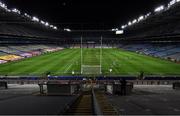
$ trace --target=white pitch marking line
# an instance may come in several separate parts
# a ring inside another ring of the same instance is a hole
[[[65,73],[67,73],[70,68],[73,64],[70,64],[66,69],[64,72]]]

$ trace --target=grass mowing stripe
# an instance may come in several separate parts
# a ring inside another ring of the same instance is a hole
[[[65,64],[64,61],[69,59],[66,58],[69,58],[71,54],[75,52],[74,50],[69,50],[69,52],[64,55],[62,55],[55,59],[53,63],[52,61],[53,65],[52,63],[51,66],[47,69],[53,74],[54,74],[59,70],[61,70],[60,73],[61,71],[61,75],[63,71],[62,71],[61,66],[62,68]]]
[[[154,65],[154,64],[158,63],[150,60],[145,60],[147,59],[142,56],[141,57],[134,55],[126,54],[128,53],[124,52],[120,55],[123,55],[128,56],[133,58],[132,60],[133,62],[132,63],[136,65],[137,66],[139,66],[137,68],[142,71],[146,71],[144,72],[148,74],[153,74],[151,73],[156,74],[156,73],[159,74],[163,74],[167,71],[169,70],[165,70],[163,69],[164,64],[160,63],[159,65]],[[130,60],[129,62],[131,62]],[[163,66],[161,66],[162,64]],[[134,62],[133,60],[134,59]]]
[[[57,63],[57,60],[55,59],[61,59],[59,58],[65,57],[70,54],[72,53],[70,52],[75,52],[70,50],[68,51],[65,53],[60,53],[56,56],[55,57],[51,56],[48,58],[48,61],[42,63],[41,61],[41,66],[42,64],[41,68],[40,68],[38,73],[38,70],[35,70],[35,68],[31,68],[34,70],[35,74],[41,73],[40,72],[42,73],[51,71],[49,69],[54,66],[49,66]]]
[[[69,57],[72,59],[68,61],[70,62],[68,62],[63,73],[65,74],[69,71],[70,67],[74,64],[75,60],[77,60],[78,56],[77,58],[78,55],[77,54],[78,51],[77,50],[73,56],[75,57],[71,58],[73,57]],[[69,73],[71,73],[70,71]]]
[[[60,75],[64,75],[64,73],[66,69],[69,64],[70,62],[71,64],[70,60],[74,58],[72,56],[76,55],[77,50],[72,50],[74,51],[66,56],[61,57],[65,60],[63,60],[59,61],[60,67],[59,65],[56,69],[55,66],[53,70],[54,70],[54,74],[58,75],[58,74]]]
[[[107,73],[108,74],[109,73],[109,69],[112,68],[113,69],[113,73],[117,71],[118,71],[116,67],[115,69],[113,65],[112,67],[112,64],[115,59],[112,59],[112,57],[109,52],[105,51],[107,52],[103,51],[102,64],[102,71],[103,73]]]
[[[11,66],[11,65],[8,67],[6,72],[13,74],[14,73],[19,75],[20,74],[24,74],[28,75],[26,74],[31,73],[32,70],[35,70],[40,67],[38,66],[43,63],[45,60],[49,60],[50,57],[55,56],[58,54],[64,54],[68,51],[60,52],[62,51],[50,54],[46,54],[39,57],[33,57],[24,61],[25,60],[14,63],[14,66]],[[10,68],[12,70],[7,70]],[[19,65],[16,65],[17,64]]]
[[[24,64],[28,62],[28,63],[31,63],[31,62],[34,63],[34,61],[36,61],[36,59],[39,60],[41,59],[42,60],[41,58],[49,57],[50,54],[44,54],[45,55],[35,56],[36,57],[28,58],[28,59],[25,59],[20,61],[10,62],[10,63],[2,64],[0,66],[1,71],[3,71],[4,68],[5,70],[11,67],[11,64],[14,67],[17,66],[16,68],[23,68],[18,66],[22,66]],[[53,54],[53,53],[52,53]],[[24,67],[23,67],[24,68]]]
[[[147,69],[148,70],[149,70],[147,65],[147,68],[145,65],[147,63],[138,61],[136,57],[134,56],[128,55],[127,53],[123,52],[121,52],[121,56],[118,55],[120,54],[116,54],[117,57],[127,58],[127,59],[123,61],[129,63],[129,66],[135,69],[132,69],[137,72],[144,71]],[[143,65],[141,65],[142,63]],[[125,69],[127,69],[126,67]]]
[[[113,52],[112,51],[111,56],[114,58],[112,59],[117,59],[116,62],[117,60],[116,65],[118,66],[114,67],[118,69],[116,70],[118,71],[114,72],[118,74],[119,73],[131,75],[137,72],[135,67],[134,65],[133,67],[131,62],[127,62],[127,57],[121,56],[123,55],[119,52],[115,52],[117,51]]]
[[[140,70],[144,70],[147,71],[147,74],[155,73],[160,74],[165,74],[166,72],[166,74],[174,72],[172,73],[176,72],[174,71],[178,72],[178,67],[179,65],[172,62],[167,61],[158,59],[156,58],[146,56],[137,54],[138,53],[129,53],[127,50],[126,54],[127,56],[134,57],[135,60],[136,58],[137,62],[137,63],[141,64],[143,64],[138,66],[142,69]]]
[[[80,60],[80,52],[77,52],[79,53],[75,55],[71,64],[70,63],[70,67],[69,65],[67,69],[66,70],[66,74],[67,72],[67,71],[71,69],[74,64],[75,64],[77,60]],[[79,54],[79,55],[78,56],[78,54]],[[80,64],[79,63],[79,65],[80,65]]]
[[[119,61],[116,65],[118,65],[112,69],[116,71],[112,73],[117,73],[117,68],[121,74],[123,69],[125,69],[129,71],[128,72],[132,71],[132,72],[136,71],[135,72],[134,74],[138,74],[139,71],[146,69],[146,70],[150,75],[151,71],[153,73],[158,73],[156,72],[163,74],[168,74],[164,71],[167,71],[168,73],[168,70],[163,71],[165,70],[163,69],[162,71],[162,66],[165,66],[164,61],[157,66],[159,67],[154,68],[154,64],[159,61],[161,61],[159,58],[158,61],[154,62],[155,61],[151,62],[151,60],[146,60],[147,58],[142,57],[144,56],[138,56],[135,52],[134,54],[136,55],[129,55],[129,52],[123,51],[116,49],[111,49],[113,50],[107,49],[102,51],[104,52],[102,53],[106,52],[104,53],[110,53],[111,55],[113,54],[117,57],[115,58],[116,57],[111,58],[115,60],[114,61],[116,61],[116,59],[118,59],[124,62],[121,63],[123,64],[123,68],[117,67],[119,65]],[[169,67],[173,68],[171,70],[175,69],[174,68],[179,70],[178,68],[172,66],[180,66],[178,65],[173,64],[175,63],[171,63],[171,65],[174,65]],[[124,59],[128,57],[132,57],[133,59],[132,58],[132,62],[131,60],[126,60]],[[128,68],[131,67],[135,68],[136,69],[132,69],[132,70]],[[143,65],[139,65],[142,63],[143,61]],[[102,57],[107,57],[105,56],[104,56]],[[123,70],[126,72],[127,72],[127,71]],[[105,64],[104,62],[103,65]],[[124,65],[127,64],[128,64],[128,65]],[[135,57],[134,59],[133,57]],[[110,67],[109,65],[108,67]],[[171,74],[173,74],[172,72]],[[107,60],[106,61],[107,63]],[[122,70],[119,70],[120,69]],[[129,67],[128,66],[129,65]]]
[[[61,57],[62,55],[62,57],[67,56],[67,54],[71,53],[69,52],[67,53],[63,54],[65,53],[61,54],[58,55],[53,57],[52,55],[49,59],[48,57],[48,60],[43,64],[42,62],[41,64],[42,66],[38,68],[40,69],[34,70],[34,67],[33,70],[35,71],[31,71],[32,73],[33,75],[33,73],[35,74],[47,72],[51,71],[49,70],[51,67],[55,67],[53,66],[49,66],[57,63],[57,60],[55,59],[60,59]],[[73,50],[72,52],[74,52]],[[45,72],[42,72],[43,71]]]
[[[51,74],[56,75],[72,75],[72,71],[73,71],[77,72],[75,74],[79,75],[81,70],[81,60],[80,53],[81,49],[65,49],[65,50],[58,52],[46,54],[39,56],[26,59],[25,59],[21,61],[12,62],[0,65],[0,75],[8,74],[9,75],[26,75],[30,74],[37,75],[41,75],[48,71],[53,73]],[[118,49],[102,49],[103,53],[102,54],[102,71],[104,75],[109,75],[109,70],[111,67],[114,71],[110,74],[113,75],[127,75],[131,74],[135,75],[139,74],[139,72],[143,70],[146,74],[160,74],[164,75],[173,74],[180,74],[180,65],[167,61],[156,58],[151,57],[131,52]],[[91,48],[89,49],[85,48],[87,49],[83,49],[83,57],[85,64],[90,65],[99,65],[100,56],[100,50],[96,48],[96,49]]]
[[[109,53],[112,55],[110,56],[114,58],[112,59],[117,59],[116,65],[118,66],[114,67],[119,71],[114,72],[117,73],[122,73],[129,74],[129,75],[137,73],[138,71],[135,64],[134,66],[133,63],[128,61],[127,63],[127,57],[125,57],[121,54],[119,53],[121,52],[116,52],[118,53],[114,52]]]

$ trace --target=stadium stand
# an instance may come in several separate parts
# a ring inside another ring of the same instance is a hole
[[[59,29],[57,27],[45,21],[43,21],[37,18],[38,17],[33,17],[25,13],[20,12],[18,9],[8,9],[8,5],[7,7],[4,3],[0,2],[0,23],[1,21],[0,28],[0,36],[3,37],[15,37],[22,40],[22,38],[26,37],[26,39],[29,38],[33,39],[37,38],[43,40],[41,39],[50,38],[53,40],[51,41],[59,39],[64,38],[60,31],[56,31]],[[65,40],[60,40],[63,41]],[[67,38],[66,40],[68,40]]]
[[[8,54],[4,52],[0,52],[0,56],[6,55]]]
[[[178,62],[180,61],[179,57],[180,50],[180,46],[178,45],[179,39],[180,29],[179,25],[180,23],[178,19],[180,11],[179,7],[180,5],[180,4],[179,0],[171,0],[168,5],[163,5],[157,8],[150,12],[146,15],[142,15],[138,18],[133,20],[134,21],[129,21],[129,23],[120,27],[124,30],[124,34],[120,37],[126,38],[126,41],[128,41],[128,45],[127,42],[121,42],[121,46],[120,44],[119,47],[124,49],[127,50],[144,54],[165,59],[167,59]]]
[[[13,61],[22,59],[22,57],[14,55],[8,55],[4,56],[1,56],[0,59],[7,61]]]
[[[2,60],[0,60],[0,64],[6,63],[8,61]]]
[[[179,21],[177,17],[179,16],[180,9],[179,8],[180,4],[179,1],[177,1],[173,3],[175,4],[170,5],[171,3],[167,4],[169,5],[164,5],[162,9],[158,11],[154,10],[154,11],[149,13],[146,15],[142,16],[137,19],[135,19],[136,21],[129,22],[129,24],[125,25],[122,26],[124,31],[124,37],[129,38],[137,38],[162,37],[162,36],[166,38],[170,36],[172,36],[177,37],[180,32],[179,29]]]
[[[180,53],[175,53],[175,54],[167,56],[166,57],[168,60],[170,58],[175,60],[180,61]]]
[[[12,61],[19,60],[21,59],[30,57],[39,55],[45,53],[49,52],[53,52],[58,51],[63,49],[64,48],[54,45],[53,46],[51,45],[47,46],[49,45],[7,45],[5,46],[0,46],[0,64],[5,63],[8,61]]]
[[[18,51],[5,46],[1,47],[0,48],[1,51],[6,53],[11,54],[18,52]]]
[[[170,60],[179,62],[180,61],[179,56],[180,58],[180,46],[178,45],[169,45],[153,44],[128,44],[130,45],[121,46],[119,47],[124,49],[127,50],[132,51],[143,54],[152,56],[166,59],[170,59]]]

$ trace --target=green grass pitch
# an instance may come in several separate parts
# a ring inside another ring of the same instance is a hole
[[[72,75],[72,70],[74,73],[74,75],[80,75],[81,73],[81,49],[76,48],[78,49],[65,49],[62,51],[55,52],[42,55],[31,58],[29,58],[19,61],[12,62],[0,65],[0,75],[5,75],[26,76],[30,75],[39,76],[43,75],[48,72],[52,75],[60,76],[61,75]],[[105,75],[139,75],[139,72],[142,71],[146,74],[149,75],[153,74],[154,75],[180,75],[180,65],[172,62],[160,59],[147,56],[138,54],[133,52],[126,51],[113,48],[115,49],[102,49],[102,66],[101,64],[102,70],[102,74]],[[95,49],[92,48],[88,49],[83,49],[83,63],[89,65],[99,65],[99,62],[100,58],[98,54],[99,54],[99,49],[93,48]],[[112,68],[112,72],[108,71]]]

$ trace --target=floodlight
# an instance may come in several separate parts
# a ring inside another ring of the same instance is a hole
[[[120,30],[116,31],[117,36],[119,34],[123,34],[125,32],[123,30]]]
[[[17,12],[17,9],[12,9],[12,12]]]
[[[49,26],[52,28],[55,26],[51,25]]]
[[[72,30],[68,29],[66,30],[69,32]]]
[[[176,0],[171,0],[169,4],[168,3],[168,7],[172,6],[173,5],[178,1]]]
[[[24,13],[24,17],[25,16],[29,18],[31,18],[31,16],[26,13]]]
[[[154,12],[159,12],[163,10],[164,10],[164,6],[162,5],[160,6],[156,8],[155,8]]]
[[[121,28],[124,29],[127,27],[127,23],[126,25],[122,25]]]
[[[25,13],[23,14],[26,16],[29,14]]]
[[[41,20],[40,23],[45,25],[45,22]]]
[[[137,22],[137,20],[135,18],[132,22],[133,24]]]
[[[1,7],[7,10],[7,7],[4,3],[0,2],[0,7]]]
[[[118,29],[119,28],[115,28],[111,29],[111,31],[117,31]]]
[[[128,25],[131,26],[133,24],[130,22],[128,22]]]
[[[64,31],[66,31],[70,32],[71,30],[67,28],[65,28]]]
[[[12,12],[20,14],[21,12],[17,9],[15,8],[11,10]]]
[[[37,17],[33,17],[32,20],[33,21],[39,22],[39,19]]]
[[[53,29],[57,30],[57,27],[55,26],[54,25]]]
[[[144,19],[144,16],[140,16],[138,19],[138,21],[140,21]]]
[[[4,8],[8,8],[7,7],[4,3],[0,2],[0,7]]]
[[[121,28],[124,29],[125,27],[125,25],[122,25]]]
[[[146,14],[146,18],[147,17],[151,15],[151,12],[150,12]]]
[[[46,21],[45,26],[49,26],[49,23],[47,22]]]

